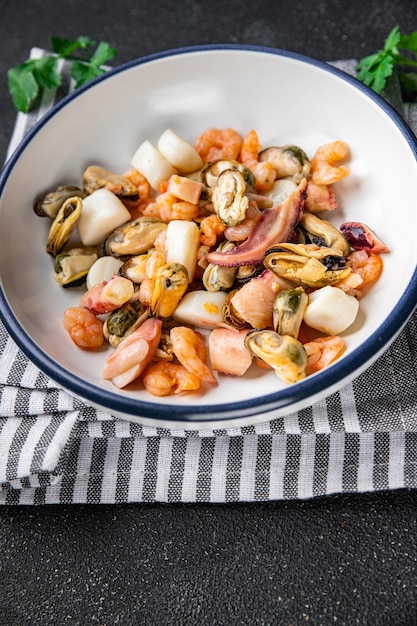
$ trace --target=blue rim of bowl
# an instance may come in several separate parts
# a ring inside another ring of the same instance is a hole
[[[0,316],[13,339],[25,354],[49,377],[75,396],[99,406],[106,407],[109,412],[134,418],[142,417],[185,424],[219,422],[252,417],[269,411],[292,412],[295,404],[304,403],[325,389],[335,390],[342,387],[345,382],[355,376],[355,372],[363,370],[394,341],[416,308],[417,296],[417,267],[398,306],[361,346],[330,367],[292,386],[254,399],[209,405],[161,405],[117,394],[89,383],[64,369],[42,351],[26,332],[15,317],[0,286]],[[118,66],[67,95],[54,105],[29,131],[5,165],[0,175],[0,196],[14,165],[20,155],[45,124],[60,110],[83,93],[93,88],[97,84],[134,67],[173,56],[212,51],[242,51],[273,55],[292,59],[316,67],[334,75],[349,83],[376,103],[399,129],[406,140],[417,162],[417,140],[410,128],[390,104],[354,77],[327,63],[302,54],[277,48],[239,44],[206,44],[166,50],[141,57]]]

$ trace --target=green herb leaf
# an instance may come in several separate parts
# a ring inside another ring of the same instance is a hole
[[[90,47],[94,46],[95,42],[86,36],[79,36],[76,40],[72,41],[66,38],[51,37],[51,43],[52,51],[62,58],[68,58],[72,56],[75,51],[80,50],[86,50]]]
[[[33,61],[33,75],[38,84],[42,87],[45,87],[50,89],[57,87],[61,84],[61,77],[57,69],[58,62],[56,57],[47,56]]]
[[[117,53],[116,49],[112,47],[106,42],[101,42],[98,46],[96,50],[91,58],[90,63],[94,66],[99,67],[115,57]]]
[[[8,72],[8,87],[15,107],[22,112],[28,112],[33,101],[37,96],[39,92],[39,85],[34,77],[31,64],[23,64],[22,65],[11,69]]]
[[[81,36],[73,41],[67,38],[51,37],[51,47],[54,54],[45,56],[39,59],[28,59],[20,65],[10,69],[8,73],[8,88],[15,107],[20,111],[27,113],[38,96],[41,88],[57,88],[61,83],[61,77],[57,69],[59,57],[69,61],[71,72],[77,87],[104,73],[103,64],[117,56],[117,51],[106,42],[99,43],[94,52],[90,50],[97,44],[87,36]]]
[[[105,72],[105,70],[90,63],[85,63],[78,61],[73,61],[71,69],[71,74],[75,81],[75,87],[77,88],[95,78]]]
[[[371,88],[377,93],[381,94],[386,85],[388,79],[396,68],[400,77],[403,93],[406,99],[410,98],[414,100],[416,96],[414,72],[404,73],[403,68],[417,68],[417,30],[410,35],[402,35],[398,26],[395,26],[389,34],[385,41],[383,49],[360,60],[356,67],[358,79]]]

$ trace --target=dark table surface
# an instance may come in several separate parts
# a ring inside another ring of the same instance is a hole
[[[6,507],[0,509],[0,626],[121,625],[298,625],[303,624],[416,625],[417,621],[417,496],[413,490],[386,493],[341,495],[313,500],[231,505],[165,505]],[[74,38],[81,34],[109,42],[118,49],[117,63],[165,49],[203,43],[239,43],[267,45],[299,52],[324,60],[362,57],[379,49],[392,27],[397,24],[405,34],[417,30],[417,5],[415,0],[322,0],[182,1],[178,2],[133,0],[109,1],[1,0],[0,37],[0,159],[3,163],[16,115],[7,91],[6,69],[25,61],[32,46],[48,48],[50,35]]]

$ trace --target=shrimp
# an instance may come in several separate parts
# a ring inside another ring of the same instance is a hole
[[[170,336],[175,356],[187,370],[198,377],[202,381],[210,384],[217,385],[217,380],[206,364],[208,356],[207,349],[204,343],[204,340],[201,334],[185,326],[179,326],[171,329]]]
[[[337,162],[347,158],[349,155],[349,150],[348,145],[343,141],[339,140],[320,146],[317,150],[311,161],[311,179],[314,184],[319,185],[327,185],[332,184],[349,175],[350,171],[346,165],[334,166]]]
[[[306,209],[311,212],[316,214],[325,211],[333,211],[337,209],[337,200],[333,188],[329,185],[317,185],[310,181],[309,181],[307,186]]]
[[[247,133],[243,140],[239,158],[239,160],[249,168],[255,177],[255,189],[259,191],[266,191],[271,189],[276,178],[276,171],[272,164],[268,161],[259,161],[259,153],[261,146],[258,136],[255,130],[252,130]]]
[[[160,362],[149,365],[144,372],[142,377],[142,381],[146,390],[154,396],[164,396],[168,395],[173,391],[177,394],[188,391],[199,390],[201,383],[201,379],[189,371],[184,366],[165,361]]]
[[[224,232],[226,239],[233,242],[242,241],[246,240],[253,229],[260,220],[262,214],[255,202],[250,202],[243,220],[235,226],[228,226]]]
[[[150,185],[146,178],[135,168],[124,173],[124,177],[126,178],[136,186],[138,191],[138,200],[123,199],[123,203],[131,214],[133,220],[142,215],[147,206],[152,202],[151,189]]]
[[[351,253],[348,258],[352,265],[352,272],[346,277],[337,283],[337,287],[341,288],[350,295],[355,295],[359,300],[362,296],[362,290],[366,287],[372,284],[378,280],[383,270],[383,263],[379,254],[362,250],[358,250]]]
[[[145,209],[144,214],[148,216],[157,217],[166,222],[173,220],[191,220],[198,217],[200,210],[198,205],[187,201],[180,201],[172,194],[168,192],[163,192]]]
[[[104,341],[103,324],[91,311],[83,307],[69,307],[64,313],[63,320],[63,324],[75,344],[81,348],[88,349],[96,349],[100,347]]]
[[[160,252],[166,257],[166,253],[167,253],[166,247],[167,229],[163,229],[157,236],[154,242],[154,249]]]
[[[320,337],[303,344],[307,354],[307,361],[306,374],[309,375],[326,367],[332,363],[341,356],[345,348],[345,344],[342,338],[338,336],[328,336],[324,337]]]
[[[154,318],[147,318],[138,328],[124,339],[107,359],[102,372],[102,378],[111,380],[116,387],[122,388],[140,376],[154,357],[160,341],[161,335],[162,324],[161,320]]]
[[[129,180],[137,187],[139,196],[142,199],[148,198],[151,194],[151,188],[149,183],[145,177],[136,169],[132,169],[124,173],[124,177],[125,177]]]
[[[194,147],[205,163],[219,159],[226,159],[237,160],[241,149],[242,139],[240,135],[234,130],[229,128],[223,129],[210,128],[201,134],[197,139]]]
[[[201,235],[200,240],[202,245],[210,246],[211,247],[216,245],[217,241],[217,236],[223,234],[227,226],[218,218],[217,214],[212,214],[207,216],[202,219],[200,225]]]

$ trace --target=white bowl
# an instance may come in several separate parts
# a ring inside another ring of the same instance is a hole
[[[17,343],[33,362],[70,393],[117,416],[142,423],[181,428],[228,427],[264,421],[292,413],[337,390],[365,370],[392,342],[413,312],[417,298],[416,260],[417,202],[414,183],[417,179],[416,140],[407,126],[389,105],[359,82],[327,64],[292,53],[261,47],[217,45],[167,51],[125,64],[80,89],[56,105],[25,138],[3,170],[1,178],[0,225],[1,318]],[[350,176],[337,184],[336,190],[340,208],[328,218],[337,225],[345,221],[362,221],[369,225],[388,247],[382,276],[361,302],[359,319],[344,335],[347,346],[346,354],[329,368],[288,387],[273,374],[254,367],[242,378],[219,377],[221,383],[215,388],[181,397],[153,398],[138,386],[120,391],[100,377],[106,354],[103,350],[87,354],[73,345],[62,325],[63,310],[78,303],[79,293],[59,288],[52,276],[51,259],[44,251],[49,222],[33,214],[33,201],[43,192],[65,183],[80,184],[82,172],[89,164],[98,163],[118,173],[130,168],[130,160],[142,140],[155,141],[169,127],[191,142],[207,127],[235,128],[243,134],[253,128],[257,131],[263,146],[297,143],[311,156],[320,144],[343,138],[351,148]]]

